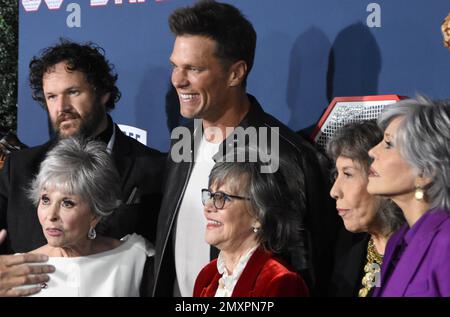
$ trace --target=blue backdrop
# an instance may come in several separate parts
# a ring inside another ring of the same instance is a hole
[[[256,96],[266,110],[295,130],[302,129],[316,123],[332,97],[383,94],[413,95],[423,93],[433,98],[450,98],[450,51],[443,47],[440,25],[450,9],[450,0],[393,0],[375,1],[353,0],[230,0],[224,1],[235,5],[251,20],[258,34],[255,64],[248,81],[248,91]],[[60,36],[79,41],[93,41],[103,47],[110,62],[114,64],[119,75],[118,84],[123,96],[112,115],[116,122],[147,131],[147,145],[168,151],[170,134],[168,130],[180,121],[170,86],[171,67],[169,61],[173,40],[167,25],[167,17],[175,8],[195,3],[190,0],[19,0],[20,23],[19,28],[19,72],[18,133],[21,140],[28,145],[37,145],[46,141],[49,136],[46,112],[31,97],[31,92],[27,81],[29,60],[44,47],[55,44]]]

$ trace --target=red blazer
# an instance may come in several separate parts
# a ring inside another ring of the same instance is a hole
[[[232,293],[232,297],[293,297],[308,296],[309,292],[305,283],[299,274],[291,271],[279,261],[273,257],[272,253],[265,251],[261,249],[257,249],[250,258],[239,279]],[[204,267],[197,277],[194,288],[193,297],[214,297],[218,286],[218,282],[221,277],[217,269],[217,258]]]

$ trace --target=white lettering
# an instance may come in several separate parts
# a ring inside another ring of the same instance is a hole
[[[41,0],[22,0],[22,4],[26,12],[38,11],[36,10],[38,10],[41,3]]]
[[[213,156],[216,162],[261,162],[261,173],[275,173],[279,167],[279,128],[277,127],[248,127],[244,129],[243,127],[226,127],[228,137],[225,146],[225,153],[220,152]],[[196,135],[192,135],[189,129],[183,126],[177,127],[172,130],[171,137],[173,144],[171,150],[171,158],[175,163],[186,162],[192,162],[192,153],[199,147],[201,140],[201,134],[198,136],[202,127],[202,120],[194,119],[194,131],[198,131]],[[221,140],[225,139],[219,127],[208,127],[204,132],[209,137],[213,136],[216,138],[222,135]],[[204,157],[198,157],[196,152],[194,159],[196,161],[204,159]],[[209,157],[215,153],[207,153]],[[192,139],[193,140],[194,150],[192,147]]]
[[[186,162],[191,162],[192,158],[191,157],[191,135],[190,130],[186,127],[181,126],[172,130],[171,137],[172,140],[179,140],[171,147],[171,157],[175,163]]]
[[[203,314],[207,314],[209,308],[209,304],[199,304],[193,303],[195,304],[185,303],[183,300],[181,304],[176,304],[175,309],[175,311],[188,312],[202,312]]]
[[[119,127],[121,131],[122,131],[127,135],[137,140],[141,143],[145,145],[147,145],[147,131],[142,129],[141,129],[131,126],[120,124],[118,124]]]
[[[52,10],[56,10],[60,9],[61,6],[63,2],[63,0],[45,0],[46,6],[47,4],[48,9]]]
[[[26,12],[31,12],[38,11],[43,0],[21,0],[22,5]],[[59,10],[63,4],[64,0],[44,0],[49,10]],[[90,0],[90,6],[95,7],[100,7],[108,5],[109,0]],[[146,0],[128,0],[128,4],[142,4],[146,3]],[[122,0],[115,0],[112,2],[116,5],[122,5],[124,1]],[[153,0],[154,2],[159,3],[164,2],[169,0]]]
[[[109,0],[90,0],[90,6],[103,6],[107,5],[107,4]]]
[[[376,27],[381,27],[381,8],[379,4],[377,3],[369,3],[366,9],[367,12],[371,12],[367,17],[366,22],[367,26],[371,28]]]
[[[105,6],[108,4],[109,0],[90,0],[90,6]],[[145,3],[145,0],[129,0],[129,3]],[[123,0],[114,0],[114,4],[123,4]]]
[[[67,12],[72,12],[67,16],[66,23],[69,28],[71,28],[75,27],[80,28],[81,26],[81,8],[79,4],[75,3],[69,3],[66,9]]]

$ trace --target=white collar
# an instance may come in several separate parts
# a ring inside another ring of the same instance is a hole
[[[225,261],[224,260],[221,251],[219,254],[217,262],[217,266],[218,272],[223,276],[219,280],[219,285],[216,292],[215,297],[230,297],[233,292],[235,286],[247,264],[250,258],[258,247],[259,246],[255,246],[248,251],[244,256],[241,256],[231,275],[229,275],[225,265]]]
[[[112,123],[113,127],[113,130],[112,135],[107,145],[106,151],[110,154],[112,153],[113,146],[115,141],[116,133],[116,128],[114,123]]]

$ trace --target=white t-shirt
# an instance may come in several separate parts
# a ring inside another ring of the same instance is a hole
[[[136,234],[132,234],[120,239],[125,242],[114,249],[92,255],[80,257],[50,257],[47,263],[55,266],[55,272],[49,274],[50,280],[46,283],[46,287],[36,294],[31,296],[42,297],[138,297],[141,282],[143,275],[144,266],[148,256],[154,256],[154,250],[151,246],[143,237]]]
[[[194,284],[198,274],[205,265],[210,262],[210,245],[205,242],[205,238],[206,220],[203,213],[203,205],[201,199],[201,189],[208,188],[208,181],[209,175],[215,163],[212,157],[219,151],[220,143],[209,143],[203,136],[195,157],[195,163],[186,188],[178,214],[176,226],[175,249],[175,262],[177,281],[181,296],[186,297],[191,297],[193,293]]]

